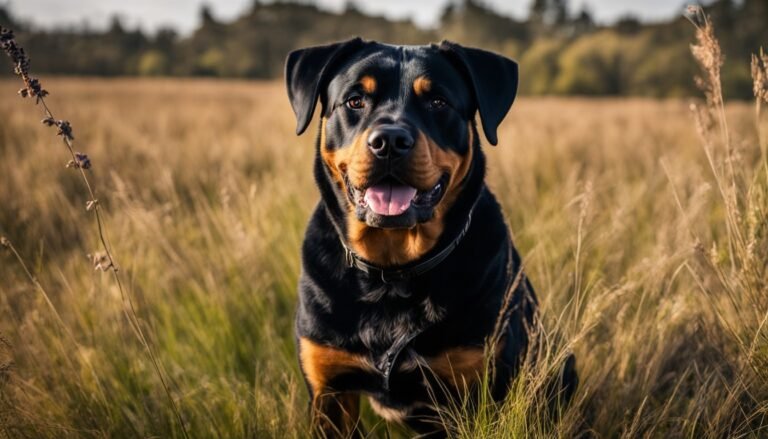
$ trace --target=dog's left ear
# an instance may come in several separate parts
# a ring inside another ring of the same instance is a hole
[[[439,50],[460,64],[464,69],[472,85],[478,110],[480,114],[483,130],[488,141],[493,145],[497,145],[497,128],[508,112],[516,96],[518,85],[518,65],[513,61],[500,55],[480,49],[467,48],[448,41],[443,41],[439,46]]]
[[[341,61],[343,57],[359,49],[365,45],[362,39],[355,38],[350,40],[322,46],[310,47],[293,51],[288,55],[285,65],[285,77],[288,95],[293,110],[297,119],[297,135],[303,134],[312,118],[318,97],[328,77],[328,72],[332,66]]]

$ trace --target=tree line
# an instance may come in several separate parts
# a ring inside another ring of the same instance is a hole
[[[207,5],[200,8],[200,26],[188,36],[181,37],[173,28],[163,28],[152,34],[128,28],[115,16],[106,30],[92,30],[87,28],[43,29],[16,20],[7,8],[0,6],[0,25],[16,29],[19,41],[31,55],[36,71],[52,74],[104,76],[202,76],[237,78],[273,78],[281,76],[285,54],[295,48],[358,36],[379,41],[403,44],[422,44],[446,39],[499,52],[518,60],[521,67],[521,91],[527,94],[683,96],[696,93],[690,79],[697,71],[689,52],[694,30],[682,16],[659,23],[644,23],[632,16],[627,16],[610,25],[597,25],[588,9],[573,11],[566,0],[533,0],[526,20],[518,20],[498,13],[478,0],[467,0],[448,3],[441,12],[437,26],[431,30],[419,27],[409,20],[392,20],[364,13],[351,1],[340,14],[326,11],[311,3],[280,1],[264,3],[257,0],[235,20],[227,22],[217,20]],[[724,90],[729,98],[747,98],[751,96],[749,55],[768,43],[768,3],[764,0],[716,0],[707,6],[728,59],[723,71]]]

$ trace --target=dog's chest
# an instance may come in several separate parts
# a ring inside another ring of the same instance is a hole
[[[313,365],[313,359],[308,355],[304,357],[303,362],[309,377],[320,375],[328,388],[338,391],[362,391],[372,396],[380,406],[403,409],[422,403],[427,404],[431,403],[436,394],[447,389],[461,390],[481,377],[485,366],[483,346],[457,346],[445,347],[435,350],[432,345],[428,352],[419,349],[418,343],[421,332],[412,333],[402,333],[387,350],[357,350],[353,353],[329,348],[327,352],[318,352]]]
[[[355,337],[359,339],[359,343],[374,357],[381,355],[406,338],[412,340],[419,334],[441,321],[445,315],[445,307],[428,296],[411,302],[407,301],[399,301],[399,302],[384,300],[367,304],[359,309]]]
[[[338,382],[353,387],[345,390],[361,390],[374,394],[382,404],[395,406],[430,400],[429,387],[438,380],[455,384],[457,377],[473,379],[481,374],[484,363],[482,346],[441,346],[446,309],[428,298],[423,298],[415,305],[403,308],[387,307],[382,304],[363,310],[359,315],[355,351],[359,352],[360,367],[345,371],[346,377],[341,376]]]

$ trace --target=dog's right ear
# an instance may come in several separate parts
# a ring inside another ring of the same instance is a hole
[[[288,95],[291,105],[297,119],[296,134],[300,135],[305,131],[312,118],[321,89],[326,83],[328,79],[328,72],[332,66],[342,58],[358,50],[365,45],[362,39],[356,38],[347,41],[321,46],[310,47],[293,51],[288,55],[285,65],[285,77]]]

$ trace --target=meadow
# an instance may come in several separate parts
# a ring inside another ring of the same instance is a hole
[[[503,406],[485,402],[471,410],[460,401],[444,415],[453,437],[731,437],[766,437],[768,425],[768,185],[765,156],[768,128],[751,102],[728,103],[723,110],[702,100],[520,98],[501,127],[498,147],[483,146],[488,156],[489,185],[499,199],[538,296],[547,343],[540,349],[539,367],[524,370]],[[156,79],[43,78],[50,107],[73,123],[77,150],[87,152],[94,166],[87,172],[106,215],[108,237],[126,290],[133,299],[137,316],[167,375],[170,388],[190,437],[306,437],[307,398],[294,350],[292,329],[302,232],[318,196],[311,173],[314,134],[294,137],[295,122],[281,82]],[[0,248],[0,435],[7,437],[184,437],[163,387],[126,314],[128,306],[109,273],[95,270],[88,255],[99,251],[98,236],[77,171],[65,168],[67,153],[54,132],[40,125],[39,108],[14,96],[20,83],[3,79],[0,88],[0,235],[9,240],[38,283],[32,283],[10,248]],[[538,389],[566,351],[575,352],[581,383],[572,404],[556,419],[546,417]],[[381,422],[367,410],[364,420],[373,437],[406,437],[407,431]]]

